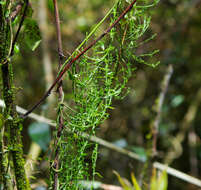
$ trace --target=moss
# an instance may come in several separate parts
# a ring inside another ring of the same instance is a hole
[[[3,181],[4,189],[10,189],[7,182],[15,179],[16,183],[16,185],[18,190],[29,190],[30,188],[29,182],[26,176],[24,166],[25,162],[23,156],[23,149],[21,137],[21,121],[18,117],[16,110],[16,106],[14,102],[15,98],[14,88],[13,81],[13,74],[12,65],[7,57],[9,56],[10,42],[10,28],[9,24],[5,20],[5,15],[3,11],[2,5],[0,3],[0,17],[1,15],[0,22],[0,60],[2,73],[3,89],[3,96],[6,107],[4,111],[5,125],[4,133],[2,139],[1,137],[0,151],[4,153],[0,156],[1,172],[0,180]],[[5,169],[7,165],[7,160],[9,163],[14,168],[15,176],[12,176],[14,179],[7,179],[6,176],[7,174]],[[4,158],[8,157],[7,156],[7,152],[5,155],[5,150],[3,150],[3,145],[8,147],[9,153],[11,153],[13,159],[9,160]]]
[[[3,95],[4,95],[4,99],[6,106],[5,112],[6,116],[6,122],[5,122],[7,130],[7,138],[9,141],[8,143],[9,147],[13,160],[13,164],[15,173],[15,177],[18,190],[26,190],[30,189],[28,180],[25,173],[24,165],[25,163],[23,157],[23,151],[22,147],[23,147],[21,139],[21,121],[18,117],[15,107],[14,100],[14,96],[12,80],[10,75],[10,71],[12,71],[11,63],[10,62],[9,66],[3,65],[2,68],[2,72],[4,84]]]

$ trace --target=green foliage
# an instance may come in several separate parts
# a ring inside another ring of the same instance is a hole
[[[37,22],[31,18],[27,18],[25,21],[24,27],[25,25],[24,34],[24,39],[28,47],[33,51],[37,48],[41,41],[41,37],[39,28]]]
[[[155,51],[145,54],[137,53],[138,47],[147,41],[141,38],[146,31],[150,23],[150,18],[147,14],[147,6],[146,1],[141,1],[140,6],[136,6],[122,19],[117,27],[112,29],[108,36],[97,43],[96,44],[91,51],[86,54],[77,62],[72,66],[72,70],[68,72],[69,78],[72,82],[73,95],[69,105],[60,104],[58,108],[58,119],[61,114],[64,118],[66,128],[64,130],[58,144],[60,148],[60,159],[61,163],[59,171],[59,181],[60,189],[82,189],[79,185],[78,181],[82,180],[86,180],[95,175],[95,164],[97,157],[97,145],[94,145],[85,138],[79,135],[83,132],[87,132],[89,134],[95,134],[96,127],[108,117],[108,109],[111,109],[112,100],[116,98],[120,99],[124,97],[128,92],[127,84],[130,77],[136,69],[136,63],[139,62],[151,66],[155,66],[159,63],[152,64],[148,62],[148,58],[150,58],[157,52]],[[118,1],[113,10],[111,21],[112,24],[128,4],[123,1]],[[92,167],[89,167],[88,163],[91,159]],[[93,149],[91,157],[89,154],[90,149]],[[97,36],[94,34],[90,33],[90,36]],[[89,37],[85,38],[89,41]],[[72,54],[77,54],[77,51]],[[93,175],[89,176],[91,172]]]
[[[4,123],[4,117],[0,112],[0,129],[3,127]]]
[[[156,172],[154,168],[153,172],[150,185],[150,190],[167,190],[168,183],[167,172],[165,171],[163,171],[159,177],[156,177]]]
[[[156,171],[154,168],[153,171],[150,181],[150,190],[167,190],[168,182],[167,173],[168,172],[164,171],[159,175],[157,177]],[[131,177],[132,185],[129,184],[125,179],[120,176],[118,172],[114,171],[114,173],[117,177],[119,182],[120,183],[124,190],[142,190],[142,189],[139,184],[133,172],[131,173]]]
[[[14,50],[15,54],[18,54],[20,51],[19,46],[16,44],[15,43]]]

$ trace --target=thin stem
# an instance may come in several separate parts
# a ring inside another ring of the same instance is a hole
[[[63,110],[59,109],[58,114],[58,118],[59,124],[57,134],[55,140],[55,145],[56,149],[55,152],[55,156],[53,166],[54,167],[53,174],[54,178],[53,189],[56,190],[58,189],[58,172],[57,172],[59,168],[59,150],[58,141],[61,136],[62,130],[63,132],[64,124],[63,120],[61,111]],[[58,7],[57,0],[53,0],[54,7],[54,11],[56,24],[57,36],[58,46],[59,64],[59,71],[62,66],[63,53],[62,44],[61,34],[60,23],[59,12]],[[59,101],[61,104],[63,100],[63,96],[62,79],[61,79],[58,84],[58,89]]]
[[[23,14],[18,27],[17,31],[11,46],[10,56],[12,56],[14,53],[14,48],[18,38],[19,34],[24,22],[26,14],[28,8],[29,0],[25,0],[25,6]]]
[[[178,134],[176,134],[173,138],[172,136],[171,142],[172,146],[170,146],[165,159],[165,163],[171,164],[172,163],[174,159],[178,158],[183,153],[182,144],[189,129],[192,125],[192,123],[194,120],[198,111],[201,101],[201,88],[199,88],[193,99],[192,103],[190,104],[186,113],[184,116],[183,120],[181,121]]]
[[[56,78],[54,82],[43,96],[30,110],[21,117],[25,118],[43,102],[51,93],[51,92],[56,85],[61,79],[66,72],[72,65],[76,60],[77,60],[91,48],[107,34],[111,31],[111,29],[115,27],[119,22],[132,8],[136,2],[136,0],[133,0],[132,2],[122,13],[112,25],[106,30],[95,40],[88,46],[75,57],[71,59],[71,60],[68,64],[64,63],[65,64],[66,64],[59,74]]]
[[[156,112],[157,114],[154,121],[152,130],[153,136],[153,147],[152,145],[153,151],[153,156],[157,154],[157,144],[158,128],[160,121],[161,117],[161,113],[162,107],[165,97],[166,93],[168,88],[169,82],[173,72],[173,66],[171,65],[169,65],[167,69],[167,71],[162,82],[161,87],[161,91],[158,98],[156,102]]]

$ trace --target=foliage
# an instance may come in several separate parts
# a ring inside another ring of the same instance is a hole
[[[127,84],[136,69],[136,64],[144,64],[153,67],[157,66],[160,62],[152,63],[151,58],[159,51],[153,50],[147,53],[142,53],[139,48],[154,38],[155,35],[151,35],[146,38],[143,35],[148,29],[151,20],[148,9],[159,2],[156,0],[151,4],[146,0],[140,0],[134,7],[119,23],[116,27],[112,28],[107,37],[98,41],[91,50],[84,54],[82,58],[73,65],[71,70],[68,71],[68,78],[72,84],[72,97],[68,104],[60,102],[57,109],[57,124],[59,124],[59,118],[63,117],[66,128],[62,131],[62,134],[54,148],[59,151],[60,169],[56,171],[59,175],[59,189],[82,189],[81,185],[78,181],[83,180],[94,179],[96,174],[96,163],[98,152],[98,145],[92,143],[81,135],[84,131],[90,135],[94,135],[97,126],[101,124],[109,115],[109,110],[114,108],[112,106],[112,101],[116,99],[122,99],[128,94],[129,90]],[[24,5],[21,8],[22,12],[13,21],[7,24],[7,31],[3,33],[5,35],[3,40],[6,44],[6,48],[1,48],[3,55],[1,62],[3,66],[2,74],[5,78],[7,67],[10,69],[7,74],[8,81],[12,82],[13,78],[11,59],[13,55],[13,50],[17,55],[24,45],[34,52],[41,42],[41,36],[37,22],[32,17],[33,11],[28,1],[23,1]],[[7,84],[6,89],[4,81],[4,93],[10,95],[6,103],[7,112],[6,117],[11,118],[10,126],[11,134],[15,137],[11,138],[12,146],[8,148],[13,152],[14,167],[18,166],[15,168],[17,183],[18,179],[27,183],[25,187],[17,184],[18,188],[29,188],[29,184],[24,171],[23,153],[21,143],[21,125],[17,116],[14,103],[15,91],[14,85]],[[130,2],[128,1],[119,0],[102,20],[93,28],[91,33],[86,37],[83,43],[74,51],[72,55],[64,64],[59,73],[60,73],[69,60],[83,50],[84,44],[90,43],[92,38],[98,37],[98,30],[103,22],[110,16],[110,25],[114,23],[119,16]],[[46,150],[50,140],[50,135],[49,126],[42,123],[33,123],[29,128],[29,134],[32,140],[36,142],[41,146],[43,150]],[[12,11],[19,2],[14,3],[10,2],[0,1],[6,10],[5,17],[6,23]],[[15,157],[21,157],[20,163],[14,162],[18,159]],[[137,186],[137,182],[132,174],[135,186]],[[19,34],[20,42],[16,43]],[[10,116],[10,111],[14,112]],[[2,120],[2,126],[5,121]],[[19,140],[19,144],[15,143]],[[20,151],[17,152],[18,147]],[[23,28],[22,32],[19,31]]]
[[[153,171],[150,181],[150,190],[167,190],[167,184],[168,182],[167,175],[166,171],[163,171],[158,177],[154,168]],[[125,190],[142,190],[142,189],[137,181],[135,176],[133,172],[131,173],[131,177],[132,185],[131,185],[123,178],[115,171],[114,172],[114,173],[117,177],[119,182],[123,188]]]
[[[24,33],[24,40],[29,48],[33,51],[37,48],[41,41],[41,38],[39,29],[38,25],[36,21],[30,18],[27,18],[25,21],[24,28],[25,26]]]
[[[113,143],[118,139],[124,139],[133,151],[145,160],[147,148],[146,145],[150,130],[150,123],[155,117],[155,113],[153,105],[159,94],[159,83],[165,72],[167,64],[173,64],[174,70],[161,112],[161,118],[159,126],[158,142],[157,147],[159,151],[157,158],[164,162],[169,149],[177,156],[177,159],[173,158],[173,167],[178,168],[182,171],[188,171],[190,175],[194,175],[200,178],[200,164],[201,156],[200,139],[201,135],[200,124],[201,120],[200,103],[197,99],[197,93],[200,88],[201,73],[200,66],[200,31],[201,19],[200,14],[201,8],[201,4],[199,0],[186,1],[170,0],[161,1],[157,9],[151,9],[152,18],[151,25],[146,33],[141,39],[150,38],[152,34],[157,33],[157,40],[150,41],[141,45],[137,49],[136,53],[148,52],[148,48],[153,48],[160,49],[160,54],[157,55],[157,59],[161,60],[162,64],[155,70],[134,62],[135,66],[139,69],[132,78],[128,80],[131,93],[125,94],[126,90],[121,92],[125,95],[125,99],[121,101],[113,99],[113,103],[107,111],[110,115],[106,121],[100,125],[96,135]],[[38,100],[45,90],[44,70],[42,68],[43,46],[39,46],[34,52],[25,44],[24,39],[25,35],[23,26],[17,42],[15,46],[15,55],[11,57],[14,68],[15,79],[14,80],[16,85],[22,87],[13,89],[17,97],[16,103],[25,108],[29,108],[32,104]],[[86,32],[88,32],[100,18],[104,17],[105,13],[114,1],[102,0],[70,0],[66,1],[62,0],[59,4],[61,19],[64,53],[66,56],[66,51],[71,52],[84,37]],[[120,171],[125,177],[129,172],[130,165],[135,170],[142,167],[141,163],[129,159],[115,152],[111,152],[106,148],[100,146],[98,155],[97,170],[104,176],[103,183],[113,183],[113,176],[110,171],[113,169]],[[52,65],[55,74],[57,70],[56,64],[57,60],[56,53],[54,20],[53,15],[54,13],[52,0],[48,0],[48,27],[45,33],[49,37],[47,45],[51,55]],[[69,103],[68,106],[74,108],[75,104],[71,97],[71,82],[68,78],[73,78],[70,76],[64,79],[65,101]],[[175,178],[170,178],[168,185],[170,189],[193,189],[195,188]],[[24,144],[24,154],[26,155],[31,142],[27,134],[27,130],[30,120],[26,119],[23,123],[24,127],[22,133]],[[43,163],[37,167],[36,178],[32,183],[38,182],[45,179],[47,181],[47,174],[43,169],[45,164]],[[30,6],[35,10],[33,16],[36,20],[37,14],[43,12],[42,9],[38,8],[38,1],[31,0]],[[92,38],[88,39],[88,43],[97,35],[101,33],[107,25],[108,20],[107,16],[104,23],[99,26],[96,35],[92,34]],[[23,9],[13,22],[12,27],[14,36],[21,18]],[[44,110],[47,103],[35,112],[48,112],[47,118],[55,118],[54,114],[49,114],[55,111],[52,109]],[[182,133],[186,135],[183,143],[174,143],[177,135]],[[87,149],[88,155],[84,162],[90,163],[91,159],[91,152],[93,145]],[[183,123],[188,125],[188,131],[181,130]],[[13,1],[13,11],[16,6],[21,0]],[[186,122],[185,117],[191,115],[191,121]],[[3,6],[10,1],[2,0],[0,2]],[[141,169],[136,175],[143,173]],[[92,56],[92,50],[87,56]],[[142,1],[137,0],[139,6]],[[68,109],[64,105],[64,112]],[[6,117],[2,119],[4,125]],[[176,153],[180,151],[180,156]],[[67,110],[67,114],[71,111]],[[6,14],[8,16],[10,12]],[[7,147],[5,149],[7,153]]]
[[[73,93],[69,105],[65,104],[60,104],[58,108],[58,117],[62,114],[65,120],[65,126],[67,126],[59,140],[61,166],[59,172],[59,181],[61,189],[81,189],[77,185],[78,180],[89,179],[91,171],[94,178],[95,174],[95,164],[97,157],[97,145],[94,145],[79,134],[86,132],[89,134],[95,134],[95,128],[108,117],[108,109],[112,109],[111,105],[113,98],[122,99],[128,92],[126,85],[136,68],[134,63],[139,62],[154,67],[159,63],[152,64],[148,62],[148,58],[151,58],[157,51],[145,54],[137,53],[137,48],[149,40],[142,39],[142,36],[146,31],[150,23],[150,18],[147,14],[148,14],[146,1],[141,1],[142,4],[134,6],[134,9],[129,12],[124,19],[122,19],[117,27],[112,29],[108,37],[96,43],[92,50],[72,66],[72,70],[68,72],[69,79],[72,81],[72,85]],[[111,19],[112,24],[123,10],[127,3],[123,1],[119,1],[114,8]],[[91,168],[86,160],[90,160],[93,162]],[[93,149],[92,155],[89,157],[89,150]],[[93,34],[94,38],[97,34]],[[74,55],[79,51],[75,51]]]

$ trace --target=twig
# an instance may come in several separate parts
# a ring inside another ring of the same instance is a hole
[[[130,151],[123,148],[121,148],[111,143],[100,138],[95,136],[91,136],[85,133],[80,134],[84,137],[89,139],[90,141],[95,142],[107,148],[115,151],[134,159],[142,162],[144,161],[136,154]],[[166,170],[168,174],[187,182],[188,182],[197,186],[201,187],[201,180],[186,174],[164,164],[162,164],[158,162],[154,162],[153,165],[156,168],[162,171],[165,170]],[[33,119],[39,122],[43,122],[53,127],[56,127],[56,123],[52,120],[36,114],[34,113],[30,113],[28,117]],[[18,106],[16,106],[16,110],[21,114],[24,114],[28,111]],[[5,105],[3,101],[1,99],[0,101],[0,107],[5,107]]]
[[[57,132],[55,139],[54,145],[56,148],[54,157],[54,161],[53,165],[54,169],[53,171],[52,169],[54,177],[53,189],[56,190],[58,189],[58,172],[57,172],[59,168],[59,150],[58,141],[60,138],[64,127],[64,123],[62,115],[62,109],[59,108],[58,112],[58,116],[59,124]],[[58,7],[57,0],[53,0],[54,7],[54,11],[56,24],[57,36],[58,46],[59,64],[59,71],[62,66],[63,53],[62,44],[61,34],[60,23],[59,12]],[[61,104],[63,101],[63,94],[64,94],[62,86],[62,77],[59,81],[58,85],[58,89],[59,101]]]
[[[173,160],[181,155],[183,151],[182,148],[182,143],[184,140],[186,134],[190,127],[192,123],[195,118],[198,108],[201,102],[201,88],[200,88],[197,93],[194,99],[188,109],[181,123],[181,126],[179,131],[177,135],[173,138],[171,142],[172,142],[173,147],[170,147],[167,154],[165,161],[165,163],[166,163],[170,164]]]
[[[13,10],[10,16],[11,21],[13,22],[15,19],[17,15],[18,15],[22,8],[23,4],[23,3],[20,2],[20,3],[16,5],[14,12]]]
[[[173,66],[171,65],[169,65],[167,69],[167,71],[162,82],[161,87],[161,91],[158,98],[157,99],[155,107],[156,106],[155,110],[156,108],[156,113],[157,113],[156,117],[153,123],[153,129],[151,130],[153,130],[152,134],[153,132],[153,154],[154,156],[157,152],[157,143],[158,127],[160,122],[161,116],[161,111],[164,100],[168,87],[169,82],[173,72]]]
[[[136,1],[137,0],[133,0],[132,2],[123,12],[113,24],[106,30],[95,40],[88,46],[75,57],[67,64],[65,66],[63,69],[56,78],[54,82],[50,87],[49,89],[37,103],[28,111],[21,117],[25,118],[43,102],[51,93],[51,92],[55,86],[61,79],[66,72],[76,60],[77,60],[91,48],[107,34],[111,31],[112,28],[116,26],[119,22],[132,8]]]
[[[29,2],[29,0],[25,0],[25,6],[23,14],[21,19],[16,33],[13,41],[11,47],[10,55],[8,56],[13,56],[14,52],[14,48],[16,43],[21,29],[23,25],[24,19],[25,21],[26,12],[28,8]]]
[[[25,169],[28,180],[29,178],[30,180],[33,173],[35,167],[36,161],[39,156],[41,152],[41,148],[37,143],[33,142],[32,142],[30,146],[29,151],[27,155],[25,166]]]
[[[190,159],[189,157],[190,165],[190,171],[192,174],[197,176],[199,172],[199,170],[198,166],[199,162],[197,156],[197,148],[196,150],[197,144],[197,137],[195,131],[194,132],[193,128],[191,128],[189,134],[188,132],[188,137],[189,151],[189,155]]]
[[[168,174],[180,179],[184,180],[185,181],[195,185],[201,187],[201,180],[200,180],[196,178],[186,174],[177,170],[167,166],[158,162],[154,162],[153,165],[156,168],[162,171],[165,170],[166,170],[166,171]]]

